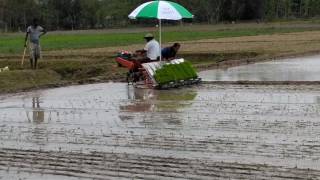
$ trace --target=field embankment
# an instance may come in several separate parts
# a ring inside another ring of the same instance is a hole
[[[117,68],[114,62],[116,52],[123,49],[132,51],[143,48],[144,44],[142,37],[147,32],[154,32],[156,35],[156,28],[141,29],[94,31],[60,32],[50,33],[42,39],[43,53],[43,60],[40,61],[39,70],[36,71],[28,70],[28,61],[23,69],[20,65],[21,57],[21,53],[23,49],[23,34],[5,34],[0,37],[0,67],[10,66],[11,71],[0,73],[0,93],[13,92],[29,89],[58,86],[75,83],[103,82],[111,80],[121,81],[125,80],[126,69]],[[259,61],[268,59],[314,53],[318,53],[320,49],[320,26],[311,22],[304,23],[300,22],[299,23],[265,24],[249,24],[206,26],[167,27],[164,33],[164,42],[167,42],[166,46],[174,42],[182,42],[182,48],[179,55],[190,61],[199,69],[215,68],[225,65],[229,66],[238,64]]]

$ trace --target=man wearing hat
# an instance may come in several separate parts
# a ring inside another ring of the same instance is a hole
[[[159,43],[155,40],[153,34],[149,33],[145,35],[144,38],[147,42],[147,43],[144,49],[140,51],[146,57],[144,61],[143,59],[143,62],[148,62],[157,61],[159,59],[160,55],[160,47]]]

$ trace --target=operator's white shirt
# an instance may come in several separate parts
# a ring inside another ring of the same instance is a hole
[[[154,39],[150,41],[146,44],[146,45],[144,49],[146,52],[147,50],[147,57],[151,60],[157,60],[158,57],[160,57],[160,46],[158,42]]]

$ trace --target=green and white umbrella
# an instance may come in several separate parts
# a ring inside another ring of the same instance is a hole
[[[160,0],[159,1],[155,1],[147,2],[141,5],[134,10],[129,16],[130,19],[149,18],[153,18],[161,20],[180,20],[184,18],[193,18],[193,15],[186,9],[182,6],[176,3],[168,1],[164,1]]]
[[[159,1],[155,1],[147,2],[141,5],[134,10],[129,16],[130,19],[138,19],[149,18],[158,19],[159,21],[159,33],[160,49],[161,47],[161,42],[162,38],[161,29],[161,20],[180,20],[185,18],[189,19],[193,18],[193,15],[186,9],[182,6],[178,4],[173,2],[167,1],[157,0]],[[160,59],[161,61],[161,56]]]

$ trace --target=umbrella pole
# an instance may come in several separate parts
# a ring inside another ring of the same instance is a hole
[[[160,18],[159,20],[159,35],[160,49],[160,63],[162,60],[162,51],[161,53],[162,49],[162,23]]]

